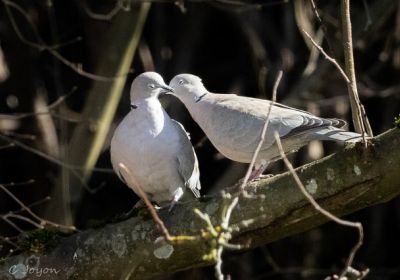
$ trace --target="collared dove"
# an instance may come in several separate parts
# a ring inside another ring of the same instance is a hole
[[[266,121],[271,101],[229,94],[217,94],[209,92],[204,86],[200,78],[190,74],[181,74],[174,77],[169,84],[174,90],[173,94],[183,102],[194,120],[198,123],[216,149],[226,157],[232,160],[249,164],[260,141],[262,129]],[[252,179],[258,178],[265,169],[269,162],[274,161],[281,157],[274,138],[275,131],[279,133],[285,153],[292,153],[313,140],[324,140],[343,141],[359,139],[361,135],[341,129],[347,122],[337,119],[326,119],[315,116],[307,112],[286,106],[278,103],[274,103],[271,110],[267,130],[264,141],[255,163],[255,169],[251,176]]]
[[[155,202],[161,206],[167,202],[171,202],[171,207],[181,198],[188,187],[195,197],[199,197],[200,187],[198,162],[188,135],[181,124],[170,118],[161,105],[158,99],[159,93],[173,91],[173,89],[166,85],[159,74],[152,72],[145,72],[136,77],[132,83],[130,95],[132,109],[115,130],[111,143],[111,160],[114,170],[123,181],[140,196],[136,188],[139,186],[147,195],[150,200]],[[121,168],[120,164],[124,165],[129,172],[129,176]]]

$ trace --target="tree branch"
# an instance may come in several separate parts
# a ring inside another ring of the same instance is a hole
[[[98,229],[92,229],[64,238],[49,254],[35,255],[39,261],[38,269],[58,269],[58,273],[43,273],[44,279],[134,279],[148,278],[194,267],[212,265],[214,260],[202,258],[209,253],[211,247],[206,238],[199,238],[180,244],[168,244],[164,242],[155,242],[161,235],[152,218],[148,217],[135,217],[119,223],[110,224]],[[400,146],[400,129],[394,129],[372,139],[372,147],[365,149],[360,145],[351,144],[335,154],[298,168],[296,172],[313,198],[325,209],[339,216],[345,215],[370,206],[388,201],[400,194],[400,150],[394,148]],[[247,187],[248,192],[255,195],[252,199],[241,198],[232,213],[230,225],[234,243],[249,243],[252,248],[316,227],[328,220],[314,209],[296,186],[291,175],[287,172],[252,184]],[[217,196],[206,202],[197,201],[176,207],[172,214],[165,210],[158,213],[172,235],[200,235],[204,222],[197,217],[192,209],[197,208],[209,215],[214,226],[222,223],[219,213],[223,197]],[[0,265],[0,279],[7,279],[10,269],[19,263],[23,264],[32,253],[23,253],[3,261]],[[29,273],[25,279],[37,279],[35,274]]]

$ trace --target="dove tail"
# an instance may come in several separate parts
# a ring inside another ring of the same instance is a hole
[[[332,121],[331,122],[331,125],[337,128],[342,128],[346,126],[347,124],[347,122],[343,120],[334,118],[331,118],[326,120]]]
[[[320,129],[314,132],[314,136],[315,135],[317,140],[335,141],[342,142],[357,142],[361,140],[362,140],[362,135],[354,132],[351,132],[336,128],[331,126],[326,128]]]

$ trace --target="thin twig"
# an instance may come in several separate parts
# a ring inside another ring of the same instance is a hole
[[[44,228],[44,225],[39,222],[37,222],[27,217],[20,215],[11,213],[7,213],[7,214],[2,215],[4,219],[13,218],[15,219],[24,221],[33,226],[37,228],[42,229]]]
[[[323,24],[323,22],[319,14],[318,10],[314,1],[315,0],[310,0],[313,12],[314,12],[314,14],[321,25]]]
[[[216,277],[220,280],[224,280],[224,275],[222,271],[222,265],[223,261],[222,258],[222,254],[225,248],[233,250],[241,250],[244,246],[237,244],[231,244],[224,240],[231,238],[230,234],[226,235],[227,233],[221,232],[222,238],[218,238],[218,242],[219,246],[218,245],[217,251],[216,258],[217,256],[217,261],[215,265],[215,271]],[[239,198],[238,196],[235,196],[229,205],[224,207],[222,213],[222,218],[221,227],[223,231],[229,232],[229,224],[232,212],[238,204]],[[227,199],[230,198],[230,194],[223,194]]]
[[[4,220],[2,221],[4,221],[9,224],[9,225],[20,233],[24,232],[24,230],[23,230],[13,222],[8,219],[5,217],[3,216],[5,215],[0,215],[0,218]]]
[[[213,225],[211,221],[211,219],[208,214],[201,212],[199,209],[195,208],[194,210],[195,214],[196,214],[206,223],[210,233],[213,237],[217,237],[218,236],[218,232]]]
[[[224,213],[223,214],[223,218],[221,224],[222,229],[224,230],[228,230],[229,223],[230,221],[231,215],[238,202],[239,198],[238,197],[234,197],[232,201],[227,208],[222,212],[226,212]]]
[[[32,203],[26,206],[29,208],[32,208],[33,207],[44,203],[52,199],[51,198],[50,196],[46,196],[45,198],[39,200]],[[22,208],[20,209],[15,211],[11,211],[13,212],[11,213],[18,214],[22,212],[26,210]]]
[[[156,211],[146,194],[138,184],[135,184],[135,189],[138,193],[140,197],[144,202],[150,213],[154,221],[158,226],[167,241],[171,242],[174,240],[173,239],[170,234],[164,223],[159,216]],[[127,178],[129,182],[133,182],[133,180],[130,172],[126,166],[122,163],[119,163],[119,167],[127,174],[128,178]]]
[[[223,264],[222,255],[224,249],[236,250],[240,250],[246,247],[240,244],[230,244],[228,241],[232,238],[231,234],[231,230],[229,226],[231,215],[239,200],[238,194],[233,199],[229,193],[223,193],[222,195],[224,198],[224,203],[222,211],[222,221],[219,229],[215,228],[212,223],[209,214],[203,213],[198,209],[194,209],[194,211],[207,225],[207,233],[211,234],[211,238],[217,242],[212,243],[212,247],[210,253],[208,257],[215,259],[216,262],[214,268],[217,279],[224,280],[224,275],[222,271],[222,262]],[[230,200],[229,204],[225,203]]]
[[[350,0],[341,0],[341,18],[342,22],[343,44],[344,53],[345,61],[345,71],[349,80],[349,82],[347,86],[349,95],[353,121],[354,127],[356,132],[362,134],[363,142],[367,147],[366,134],[371,137],[373,136],[370,127],[368,119],[363,117],[363,113],[362,105],[359,98],[357,87],[353,52],[352,31],[350,11]]]
[[[351,267],[356,253],[363,243],[364,234],[363,233],[363,225],[359,222],[353,222],[346,220],[340,218],[331,213],[320,206],[312,196],[306,189],[297,174],[292,165],[286,156],[283,149],[279,134],[275,131],[275,139],[281,156],[287,168],[291,174],[296,184],[305,197],[309,201],[316,211],[320,213],[324,216],[340,225],[341,225],[358,229],[359,236],[358,241],[351,250],[347,259],[345,267],[343,271],[340,276],[342,278],[346,274],[348,267]]]
[[[5,114],[0,114],[0,119],[7,119],[18,120],[32,117],[36,117],[44,115],[49,115],[53,117],[54,118],[74,123],[81,123],[86,122],[91,123],[91,121],[89,120],[85,120],[77,118],[72,118],[64,115],[58,114],[52,111],[40,111],[38,112],[25,113]]]
[[[366,135],[373,137],[371,126],[370,125],[364,109],[358,96],[356,83],[355,79],[354,68],[354,62],[352,50],[351,30],[349,34],[347,31],[349,30],[344,28],[347,33],[347,40],[350,35],[350,43],[344,43],[346,67],[346,73],[343,69],[334,58],[330,57],[324,50],[321,46],[317,44],[309,34],[303,29],[304,34],[308,37],[315,47],[322,53],[325,58],[329,61],[337,68],[339,72],[346,82],[349,90],[349,95],[351,107],[352,109],[353,121],[356,132],[361,133],[364,145],[367,146]],[[351,58],[349,63],[348,57],[352,57]],[[351,22],[350,24],[350,28],[351,29]],[[351,52],[351,55],[348,53]],[[351,70],[347,70],[351,68]],[[350,46],[351,48],[347,47]]]
[[[35,180],[33,179],[28,179],[30,180],[16,182],[2,183],[0,183],[2,185],[5,187],[9,187],[25,185],[31,184],[35,183]]]
[[[223,264],[222,255],[224,247],[223,246],[219,246],[217,249],[216,257],[217,259],[215,266],[215,275],[218,280],[224,280],[224,275],[222,271],[222,262]]]
[[[21,206],[21,208],[28,212],[30,215],[40,221],[41,219],[41,218],[31,211],[32,210],[28,207],[21,201],[12,193],[6,188],[4,186],[0,184],[0,189],[1,189],[8,195],[16,202]]]
[[[129,7],[124,6],[122,1],[121,0],[117,0],[114,6],[108,13],[102,14],[94,12],[91,10],[87,2],[88,1],[83,1],[82,5],[87,15],[91,18],[97,20],[109,21],[115,17],[121,10],[128,11],[129,11]]]
[[[372,20],[371,15],[370,13],[368,4],[366,0],[363,0],[363,3],[367,19],[366,24],[364,28],[364,31],[367,31],[372,24]]]
[[[86,181],[84,179],[76,170],[84,170],[84,167],[70,164],[66,163],[61,160],[46,154],[41,151],[31,147],[19,141],[6,136],[0,133],[0,138],[21,148],[47,160],[62,167],[69,169],[72,175],[76,177],[88,192],[92,194],[96,192],[99,189],[94,189],[90,188]],[[108,168],[96,168],[96,167],[90,170],[97,172],[109,173],[113,173],[113,170]]]
[[[71,170],[83,170],[84,168],[85,167],[69,164],[64,162],[58,159],[46,154],[43,152],[25,144],[17,140],[4,135],[0,133],[0,139],[1,139],[7,142],[12,143],[16,146],[17,146],[38,156],[39,156],[53,163]],[[91,169],[96,172],[107,173],[113,173],[113,170],[109,168],[100,168],[94,167],[96,168]]]
[[[58,49],[62,47],[68,46],[74,44],[83,40],[84,39],[80,36],[77,36],[77,37],[64,42],[59,43],[48,46],[50,50],[51,49]]]
[[[244,190],[256,161],[260,150],[261,150],[265,137],[267,130],[269,122],[270,114],[274,105],[276,101],[277,89],[279,85],[283,72],[281,71],[283,70],[279,71],[275,82],[273,88],[272,97],[272,101],[269,106],[267,116],[264,125],[262,129],[260,140],[256,149],[253,155],[252,159],[248,168],[245,176],[241,184],[240,189],[243,194]]]
[[[6,131],[2,132],[2,134],[7,136],[11,136],[15,138],[27,140],[31,140],[32,141],[37,139],[36,135],[23,133],[18,133],[11,131]]]
[[[326,36],[328,33],[328,29],[325,23],[322,19],[318,11],[318,8],[314,1],[315,0],[310,0],[313,12],[317,19],[321,27],[323,37],[324,37],[328,47],[328,50],[333,57],[334,55],[333,49],[329,40],[327,36]]]
[[[324,58],[331,62],[338,70],[346,82],[346,83],[350,83],[350,81],[348,77],[345,72],[335,59],[328,55],[322,47],[315,42],[308,32],[303,29],[302,30],[302,31],[310,40],[315,47],[323,54]]]
[[[222,212],[222,218],[221,227],[222,231],[218,237],[218,245],[216,257],[217,259],[215,266],[215,271],[216,277],[220,280],[224,280],[224,275],[222,271],[222,262],[223,264],[222,255],[224,249],[239,250],[243,249],[245,246],[238,244],[231,244],[228,242],[232,237],[230,231],[229,224],[232,213],[239,201],[239,197],[235,196],[231,201],[230,205],[225,205]],[[230,194],[222,194],[227,199],[231,199]]]
[[[14,247],[18,249],[21,249],[18,244],[12,241],[10,237],[6,237],[0,236],[0,241],[2,241],[9,244]]]
[[[69,226],[58,224],[42,218],[37,215],[27,206],[12,193],[6,188],[2,185],[0,183],[0,189],[2,190],[8,195],[16,202],[19,204],[22,209],[28,213],[40,223],[37,223],[28,218],[18,215],[12,212],[2,215],[6,217],[10,217],[17,218],[25,221],[30,220],[29,222],[36,225],[38,224],[42,227],[46,225],[49,225],[54,227],[59,228],[67,229],[72,231],[76,231],[76,230],[75,226]]]
[[[77,92],[77,87],[73,87],[68,93],[58,98],[52,103],[48,105],[45,109],[46,110],[41,110],[37,112],[26,112],[10,114],[0,114],[0,119],[6,119],[19,120],[27,118],[40,116],[43,115],[50,115],[55,118],[60,119],[71,122],[85,122],[83,121],[91,122],[88,120],[78,119],[73,119],[73,118],[58,114],[55,112],[58,107],[65,102],[66,99],[70,97],[73,93]]]
[[[46,111],[32,112],[23,113],[5,114],[0,114],[0,118],[10,119],[17,120],[25,118],[39,115],[44,114],[49,114],[50,111],[55,109],[63,103],[68,98],[74,93],[77,92],[77,87],[73,87],[70,92],[58,98],[53,102],[49,104],[46,108]]]
[[[15,144],[13,143],[8,143],[8,144],[0,146],[0,150],[6,149],[10,148],[15,147]]]
[[[6,10],[8,17],[15,32],[19,39],[24,43],[29,46],[37,49],[40,51],[46,51],[56,58],[65,65],[78,74],[84,77],[90,78],[92,80],[108,82],[112,81],[119,77],[128,75],[130,73],[125,73],[119,76],[115,77],[108,77],[94,74],[86,71],[82,69],[82,65],[78,63],[74,63],[70,61],[64,57],[57,51],[51,46],[46,45],[34,26],[32,21],[25,10],[19,5],[9,0],[1,0],[5,5]],[[11,10],[10,7],[11,7],[20,13],[27,21],[31,27],[34,34],[39,43],[34,42],[29,40],[25,38],[16,22]]]

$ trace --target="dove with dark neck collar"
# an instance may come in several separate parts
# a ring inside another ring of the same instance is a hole
[[[361,139],[361,135],[341,129],[347,123],[338,119],[327,119],[318,117],[310,113],[266,100],[240,96],[233,94],[218,94],[209,92],[205,87],[199,77],[189,74],[181,74],[174,77],[168,85],[175,90],[172,94],[179,98],[184,104],[193,118],[203,130],[211,142],[221,154],[234,161],[250,163],[254,153],[259,143],[262,129],[266,121],[269,110],[272,105],[266,136],[256,161],[256,170],[259,174],[264,169],[268,163],[281,157],[275,141],[274,135],[276,131],[281,138],[285,153],[292,153],[313,140],[350,141],[356,141]]]

